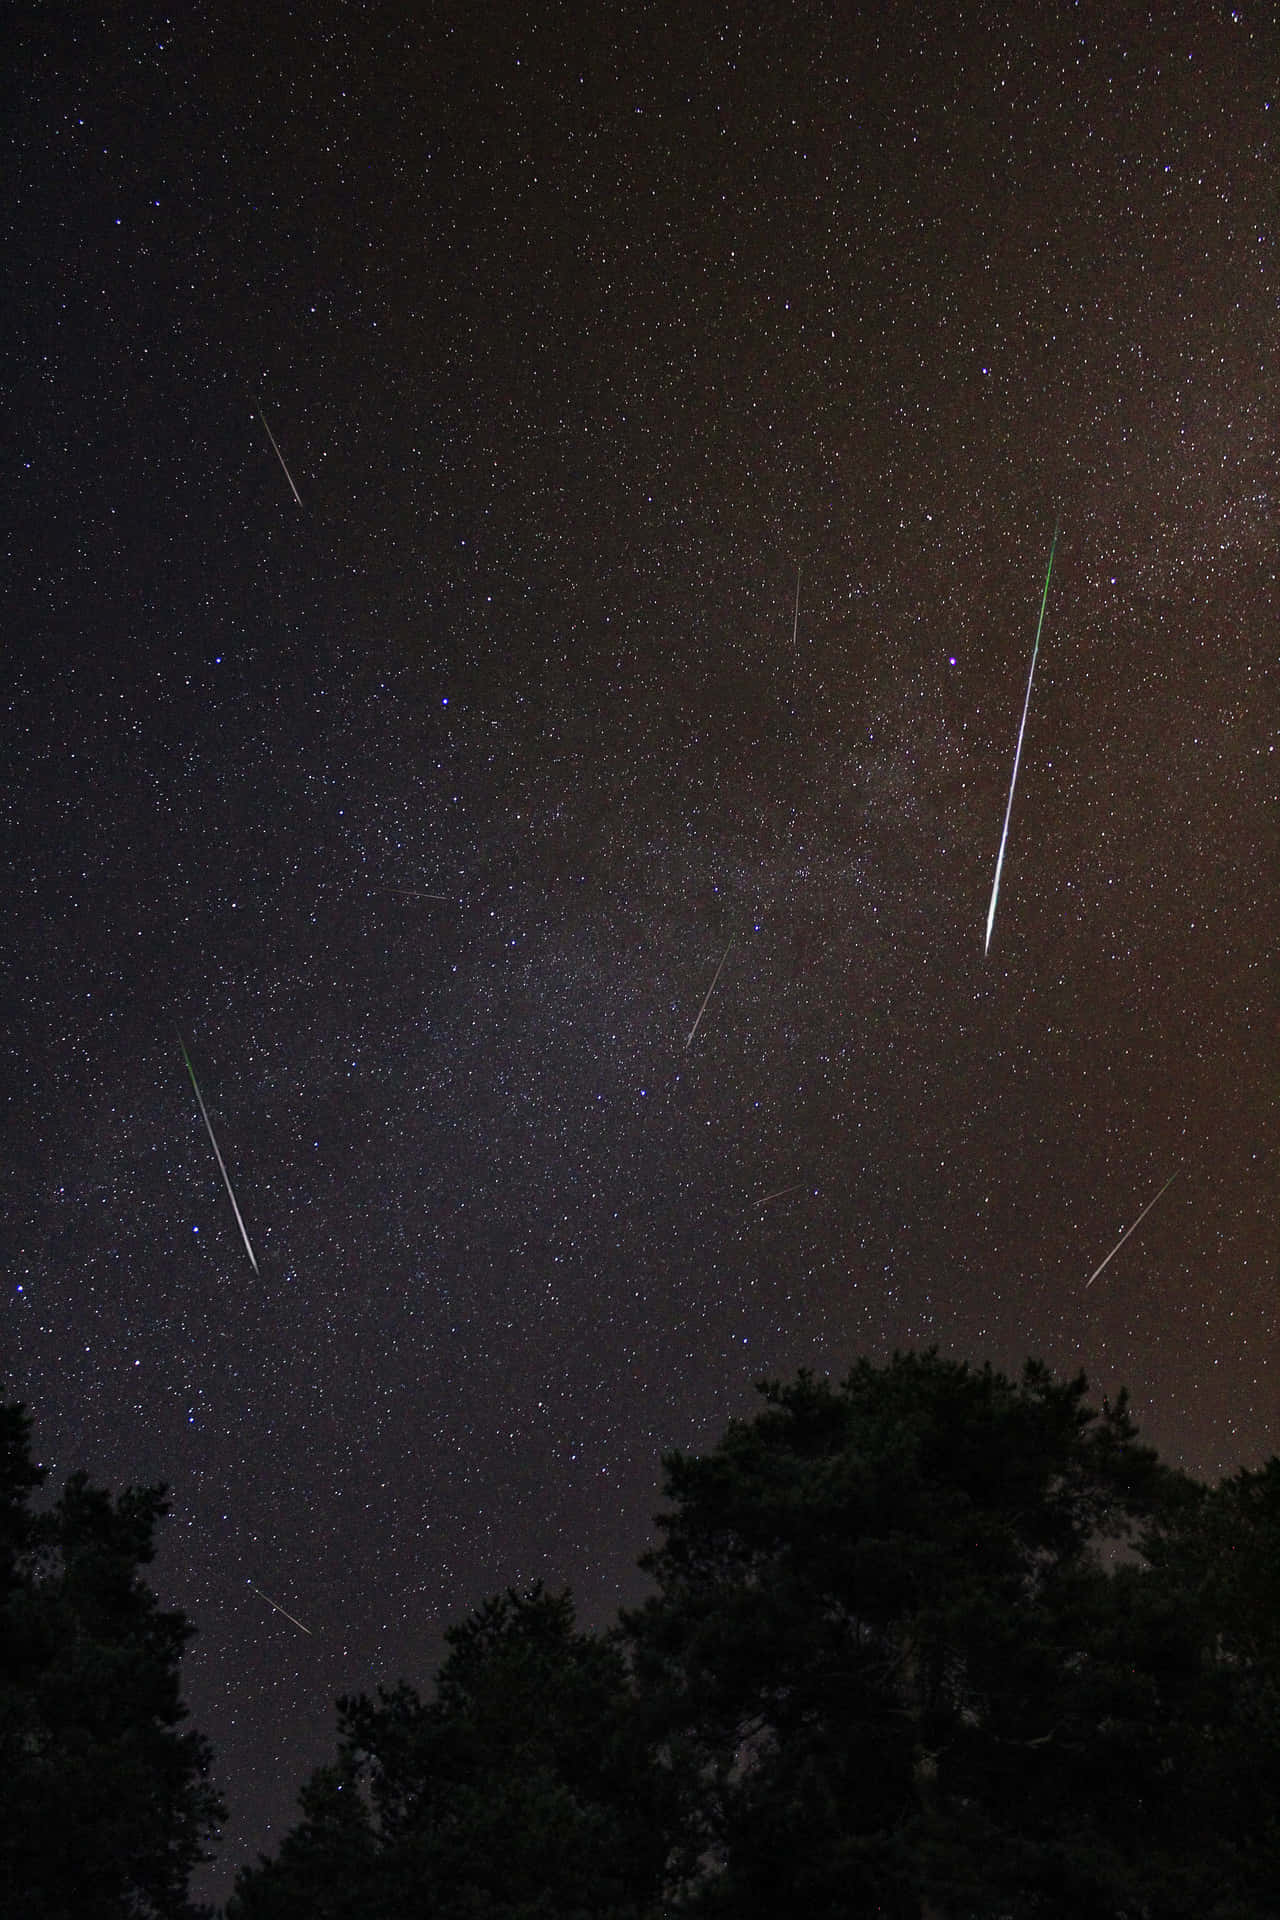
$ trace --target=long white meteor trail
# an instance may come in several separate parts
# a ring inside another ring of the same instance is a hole
[[[234,1193],[224,1161],[217,1143],[193,1068],[180,1032],[179,1043],[195,1093],[201,1115],[205,1124],[248,1256],[256,1275],[259,1269]]]
[[[689,1049],[696,1035],[732,947],[732,940],[725,950],[703,1002],[685,1043],[685,1051]]]
[[[1174,1172],[1127,1230],[1085,1283],[1086,1288],[1091,1286],[1127,1240],[1138,1228],[1172,1183],[1180,1169],[1175,1167]]]
[[[800,596],[801,570],[798,565],[793,618],[793,634],[792,638],[793,654],[796,648],[798,632],[798,615]]]
[[[264,1600],[271,1607],[310,1637],[314,1637],[312,1630],[308,1628],[299,1620],[253,1584],[249,1582],[251,1591]]]
[[[296,502],[301,507],[303,503],[279,447],[269,425],[266,421],[260,407],[255,409],[269,439]]]
[[[1031,696],[1034,675],[1059,530],[1056,522],[1053,537],[1046,575],[1021,721],[1018,734],[1010,788],[999,848],[987,921],[984,948],[984,957],[989,949],[1008,834],[1014,795]]]

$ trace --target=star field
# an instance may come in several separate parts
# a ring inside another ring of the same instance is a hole
[[[760,1379],[920,1342],[1009,1368],[1030,1354],[1132,1393],[1144,1433],[1175,1463],[1215,1476],[1275,1451],[1277,750],[1276,44],[1260,10],[1060,8],[1036,24],[957,9],[428,9],[321,5],[301,14],[234,7],[97,22],[20,8],[10,24],[5,632],[5,1369],[51,1472],[173,1488],[156,1587],[199,1625],[183,1677],[234,1815],[206,1897],[289,1825],[298,1784],[331,1751],[335,1694],[432,1674],[447,1625],[506,1584],[571,1583],[589,1623],[634,1596],[664,1448],[710,1444]],[[989,956],[982,935],[1050,540],[1062,521]],[[188,1048],[262,1272],[250,1268],[182,1061]],[[1176,1166],[1180,1176],[1091,1289],[1088,1276]]]

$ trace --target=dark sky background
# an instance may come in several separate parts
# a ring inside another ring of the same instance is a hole
[[[335,1694],[433,1674],[445,1626],[505,1584],[570,1583],[592,1625],[636,1595],[664,1448],[709,1446],[760,1379],[920,1343],[1008,1369],[1030,1354],[1132,1393],[1144,1433],[1174,1462],[1213,1477],[1277,1449],[1277,514],[1277,37],[1269,8],[712,6],[363,6],[13,9],[5,58],[4,850],[4,1365],[52,1474],[173,1486],[156,1588],[199,1623],[184,1686],[234,1808],[213,1895],[238,1861],[280,1841],[305,1772],[332,1753]],[[983,933],[1055,518],[1061,522],[990,953]],[[250,1266],[182,1060],[185,1039],[260,1267]],[[1088,1276],[1174,1170],[1170,1190],[1091,1287]]]

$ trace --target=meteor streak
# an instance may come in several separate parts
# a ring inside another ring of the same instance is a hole
[[[696,1035],[733,945],[731,941],[726,948],[694,1023],[685,1042],[685,1051],[689,1049]]]
[[[1127,1230],[1086,1282],[1085,1287],[1090,1287],[1127,1240],[1137,1229],[1171,1184],[1180,1169],[1175,1167],[1174,1172]]]
[[[250,1582],[250,1590],[264,1600],[271,1607],[310,1637],[314,1637],[312,1630],[308,1628],[294,1616]]]
[[[799,1191],[807,1186],[808,1182],[798,1182],[772,1191],[759,1198],[755,1203],[757,1208],[762,1208],[771,1202]]]
[[[301,507],[303,503],[271,429],[259,407],[255,409],[269,439],[296,502]]]
[[[797,643],[798,629],[798,615],[800,595],[801,570],[798,565],[793,620],[793,632],[792,643],[794,652]]]
[[[989,951],[1013,801],[1032,689],[1033,680],[1059,530],[1059,524],[1055,524],[1031,662],[1023,711],[1018,734],[1010,788],[999,849],[986,927],[984,955]]]
[[[179,1032],[179,1043],[195,1093],[201,1115],[207,1130],[213,1149],[248,1256],[255,1273],[260,1271],[232,1187],[226,1167],[215,1137],[192,1064]]]

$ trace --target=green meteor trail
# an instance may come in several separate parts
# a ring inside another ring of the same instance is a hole
[[[191,1061],[180,1033],[178,1033],[179,1044],[193,1087],[201,1115],[207,1130],[213,1149],[248,1256],[255,1273],[260,1271],[232,1187],[226,1167],[215,1137]]]
[[[1011,782],[996,866],[986,928],[984,955],[989,951],[1012,808],[1035,670],[1060,524],[1055,523],[1039,615],[1021,722],[1019,728]]]

